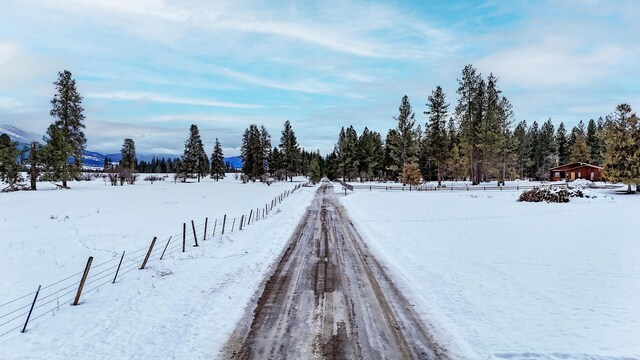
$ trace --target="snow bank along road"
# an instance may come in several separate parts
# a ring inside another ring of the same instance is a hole
[[[421,322],[411,305],[392,282],[376,259],[370,253],[337,200],[331,186],[323,185],[290,240],[290,244],[268,280],[254,308],[250,307],[226,345],[224,357],[238,359],[273,358],[356,358],[363,359],[396,358],[439,359],[448,357],[446,351],[434,341],[426,325]]]

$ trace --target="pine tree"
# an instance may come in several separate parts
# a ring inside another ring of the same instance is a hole
[[[555,140],[557,148],[557,152],[558,160],[559,164],[566,164],[569,162],[570,158],[569,143],[565,126],[562,121],[558,127],[557,132],[556,130]]]
[[[270,171],[271,144],[271,139],[270,135],[265,127],[261,125],[260,130],[261,155],[262,161],[262,165],[263,173],[269,173]]]
[[[42,145],[36,142],[32,142],[31,145],[28,158],[28,162],[30,166],[28,173],[27,172],[30,183],[30,190],[37,190],[37,181],[41,173],[42,169]]]
[[[68,180],[78,176],[82,172],[83,155],[86,144],[86,139],[82,129],[85,129],[82,102],[83,98],[77,91],[75,82],[70,71],[65,70],[58,73],[58,79],[55,83],[57,92],[51,101],[52,107],[50,115],[56,119],[53,124],[60,133],[54,136],[61,136],[61,140],[48,145],[52,146],[56,144],[61,147],[55,150],[56,152],[65,151],[64,161],[57,164],[46,164],[50,169],[55,168],[61,170],[48,173],[49,175],[58,174],[68,174],[61,178],[53,180],[62,180],[62,188],[68,188],[67,183]],[[53,139],[54,135],[50,126],[48,132],[49,139]],[[62,159],[62,154],[57,154],[61,156],[49,157],[48,160],[58,159]],[[69,157],[73,158],[72,164],[66,163]],[[66,167],[66,169],[61,169],[61,167]]]
[[[300,150],[294,131],[293,132],[289,119],[284,124],[284,129],[282,130],[282,134],[279,145],[283,167],[285,171],[285,180],[288,176],[292,182],[293,181],[293,177],[298,171],[300,163]]]
[[[225,162],[222,147],[217,137],[215,143],[214,149],[211,156],[211,170],[210,175],[212,179],[218,180],[225,177]]]
[[[444,174],[446,162],[450,153],[447,144],[446,119],[449,105],[445,99],[445,95],[441,87],[437,86],[435,90],[428,96],[427,109],[424,114],[429,116],[428,122],[425,126],[425,140],[422,146],[427,155],[427,160],[435,162],[437,176],[438,186],[441,186]],[[427,177],[425,172],[421,173],[426,180]]]
[[[309,177],[310,181],[314,184],[318,183],[321,179],[322,178],[322,174],[319,163],[318,159],[314,156],[310,163],[309,168]]]
[[[405,163],[414,162],[418,161],[419,141],[420,137],[418,129],[415,128],[415,115],[412,110],[408,97],[405,95],[402,99],[399,108],[399,115],[393,119],[397,121],[397,126],[395,130],[395,136],[389,139],[388,145],[391,164],[387,167],[394,175],[401,171],[404,167]]]
[[[123,140],[124,142],[120,151],[121,159],[119,164],[121,168],[126,169],[131,171],[135,171],[137,162],[136,155],[135,143],[133,139],[128,138]]]
[[[242,172],[250,178],[253,181],[260,178],[265,172],[265,149],[263,145],[262,135],[260,130],[257,125],[252,124],[244,131],[241,150],[241,154],[243,159],[243,165]]]
[[[589,162],[593,164],[602,164],[603,158],[603,154],[602,141],[600,137],[602,136],[602,131],[598,129],[598,126],[594,120],[591,118],[587,126],[586,139],[585,139],[590,151]]]
[[[42,158],[44,166],[44,173],[41,179],[48,181],[56,181],[60,180],[64,183],[60,187],[65,188],[65,184],[72,178],[71,175],[73,168],[68,165],[68,157],[72,150],[71,146],[65,139],[63,131],[53,124],[49,126],[47,132],[49,137],[45,139],[46,143],[42,150]]]
[[[640,184],[640,120],[632,111],[631,107],[627,104],[621,104],[616,107],[614,114],[607,116],[607,121],[605,133],[606,153],[604,167],[604,174],[609,181],[618,182],[622,182],[628,185],[628,193],[632,193],[631,184]]]
[[[576,139],[573,146],[570,157],[571,162],[581,162],[585,163],[589,162],[590,156],[590,150],[587,144],[585,137],[582,133],[578,132],[576,135]]]
[[[177,173],[182,182],[186,182],[187,178],[197,175],[198,182],[200,182],[200,178],[206,176],[209,172],[210,168],[209,161],[202,142],[197,125],[193,124],[190,127],[190,135],[185,143],[185,147],[181,161],[179,170]]]
[[[12,141],[7,134],[0,134],[0,180],[6,182],[9,186],[2,191],[11,191],[18,190],[17,185],[23,180],[20,172],[20,166],[18,162],[18,157],[20,156],[20,152],[17,147],[17,143]]]
[[[421,181],[421,177],[420,172],[418,165],[414,162],[407,162],[403,167],[402,176],[401,174],[403,184],[409,184],[414,186],[419,185]]]
[[[555,140],[555,130],[550,118],[542,126],[540,130],[537,153],[539,166],[537,170],[536,177],[542,179],[547,179],[549,175],[549,171],[548,170],[557,164],[557,152]]]
[[[480,182],[481,174],[480,131],[484,113],[484,82],[476,70],[472,65],[466,65],[462,72],[462,78],[458,80],[459,86],[457,92],[460,97],[456,109],[456,114],[459,120],[460,128],[461,143],[467,158],[466,162],[469,168],[470,179],[474,185]]]
[[[462,153],[460,147],[459,132],[456,126],[455,120],[452,116],[448,121],[447,132],[448,141],[447,146],[450,153],[449,159],[447,165],[447,173],[449,177],[456,181],[463,178],[465,174],[465,167],[464,160],[465,158]]]
[[[513,139],[515,148],[516,162],[516,172],[521,180],[528,177],[528,169],[527,171],[528,163],[528,154],[529,144],[528,129],[526,121],[522,120],[515,128],[513,134]]]
[[[358,168],[359,175],[362,181],[370,181],[376,178],[381,178],[384,167],[384,153],[382,141],[380,134],[365,127],[358,140],[357,150],[358,152]]]

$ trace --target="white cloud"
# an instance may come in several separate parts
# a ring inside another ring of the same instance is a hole
[[[201,106],[222,108],[245,109],[251,109],[260,108],[260,105],[241,103],[199,99],[183,98],[158,94],[138,92],[107,92],[99,93],[90,93],[85,96],[86,98],[128,101],[150,102],[154,103],[173,104],[195,106]]]

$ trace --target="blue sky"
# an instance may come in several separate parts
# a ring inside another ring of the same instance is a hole
[[[277,144],[284,120],[290,120],[303,148],[330,152],[341,126],[354,125],[359,132],[365,127],[385,133],[393,124],[402,95],[408,94],[419,122],[424,125],[426,96],[439,84],[444,88],[452,109],[457,101],[456,80],[465,64],[474,64],[485,76],[492,72],[499,78],[499,85],[514,106],[515,120],[565,122],[568,126],[611,113],[617,103],[628,102],[636,111],[640,106],[640,46],[637,29],[640,1],[387,1],[323,1],[319,2],[170,0],[23,1],[2,0],[0,19],[0,121],[42,135],[51,121],[49,110],[57,72],[66,68],[73,73],[84,102],[89,150],[117,153],[125,137],[134,138],[139,153],[181,153],[191,123],[198,125],[209,153],[216,137],[220,138],[227,155],[238,155],[242,131],[251,123],[265,124]]]

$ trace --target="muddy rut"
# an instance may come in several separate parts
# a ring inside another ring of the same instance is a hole
[[[266,282],[255,307],[251,307],[226,344],[223,358],[241,359],[447,359],[446,351],[435,341],[408,302],[364,244],[330,186],[323,185],[318,191],[273,273]]]

